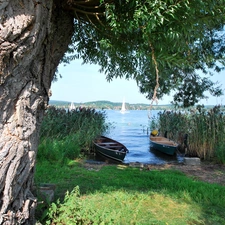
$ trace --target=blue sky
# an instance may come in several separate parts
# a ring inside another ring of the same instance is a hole
[[[146,99],[143,94],[140,93],[135,81],[133,80],[115,79],[110,83],[106,81],[104,74],[99,72],[99,66],[95,65],[86,64],[82,65],[80,60],[76,60],[65,66],[61,64],[58,69],[59,73],[63,76],[59,78],[57,82],[52,83],[51,89],[52,93],[51,100],[60,100],[79,103],[87,102],[92,101],[105,100],[113,102],[122,102],[124,97],[127,103],[140,103],[151,104],[151,101]],[[201,101],[201,104],[215,105],[218,104],[224,104],[225,100],[225,95],[218,98],[209,97],[211,98],[206,101],[205,100]],[[219,81],[222,85],[223,89],[225,89],[225,71],[221,72],[223,73],[216,74],[213,78],[214,81]],[[161,100],[159,100],[158,104],[168,104],[173,100],[168,95]]]

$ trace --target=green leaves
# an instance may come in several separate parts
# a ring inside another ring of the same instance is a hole
[[[197,70],[201,70],[206,74],[210,68],[219,71],[223,69],[225,62],[224,58],[225,48],[225,37],[223,28],[225,24],[225,2],[221,0],[216,1],[210,0],[203,1],[199,0],[185,1],[167,0],[146,0],[144,1],[134,0],[112,2],[102,1],[100,2],[105,5],[105,21],[94,23],[75,21],[75,31],[72,44],[69,52],[73,54],[64,58],[68,61],[76,58],[82,58],[85,63],[93,63],[101,65],[100,71],[105,73],[108,82],[117,77],[123,77],[136,79],[142,93],[146,94],[147,98],[151,99],[154,88],[153,84],[156,75],[155,65],[152,60],[152,49],[153,49],[159,72],[160,86],[158,92],[159,98],[173,90],[178,91],[182,81],[187,74],[193,74]],[[201,93],[196,100],[205,96]],[[207,84],[203,91],[208,90]],[[152,83],[146,86],[146,81]]]

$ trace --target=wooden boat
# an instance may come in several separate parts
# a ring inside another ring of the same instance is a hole
[[[154,148],[154,149],[159,151],[168,155],[174,155],[176,152],[178,145],[179,144],[165,137],[161,136],[153,136],[151,133],[150,138],[150,147]]]
[[[95,139],[93,143],[95,148],[96,153],[112,159],[115,160],[122,162],[129,151],[128,150],[124,145],[119,142],[112,139],[104,136],[100,136],[99,138]]]

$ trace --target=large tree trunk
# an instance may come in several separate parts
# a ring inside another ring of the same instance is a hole
[[[0,3],[0,224],[34,224],[34,211],[36,204],[36,199],[32,193],[34,171],[35,161],[39,139],[39,133],[44,111],[48,103],[51,82],[59,62],[66,50],[70,42],[73,31],[73,16],[62,10],[60,0],[1,0]]]

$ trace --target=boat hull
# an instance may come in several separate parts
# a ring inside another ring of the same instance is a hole
[[[102,136],[98,138],[92,143],[94,144],[95,152],[100,155],[102,155],[108,158],[118,161],[122,162],[128,152],[128,149],[122,144],[121,143],[109,138]]]
[[[163,137],[155,137],[151,135],[150,136],[150,147],[154,148],[156,150],[168,155],[174,155],[176,153],[178,145],[177,143],[173,141]]]

